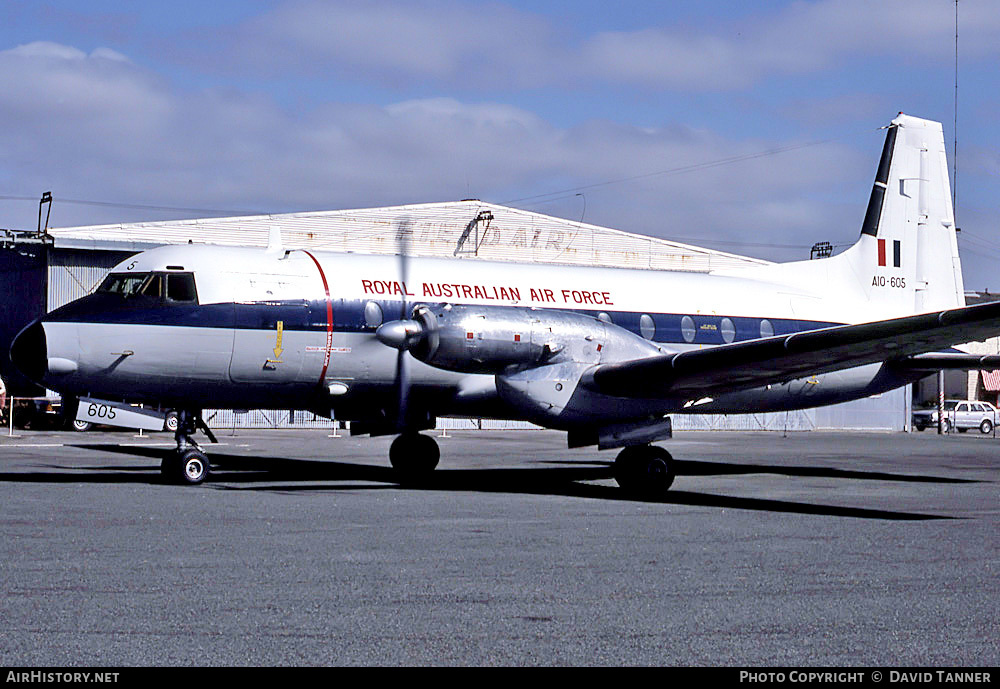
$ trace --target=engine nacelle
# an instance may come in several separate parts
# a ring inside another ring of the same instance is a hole
[[[585,314],[530,308],[502,306],[456,305],[447,304],[434,306],[422,305],[415,309],[413,317],[425,335],[410,351],[414,357],[432,366],[457,372],[498,374],[519,368],[527,368],[561,362],[569,362],[597,364],[603,361],[616,361],[653,355],[659,351],[655,345],[623,329]]]

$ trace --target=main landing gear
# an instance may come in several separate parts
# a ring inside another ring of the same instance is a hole
[[[651,445],[637,445],[624,448],[618,455],[614,464],[614,478],[622,489],[633,495],[647,497],[661,497],[671,486],[675,477],[673,459],[669,452],[660,447]]]
[[[614,478],[623,490],[636,497],[653,498],[662,497],[673,483],[675,476],[674,461],[670,453],[660,447],[651,445],[638,445],[624,448],[618,455],[614,463]],[[411,483],[426,479],[434,470],[440,460],[440,451],[436,442],[432,437],[409,431],[401,434],[391,444],[389,454],[390,462],[402,483]]]
[[[672,455],[661,447],[650,445],[637,445],[624,448],[617,456],[613,466],[614,477],[621,488],[630,494],[643,497],[661,497],[672,485],[675,475]],[[211,470],[208,457],[192,436],[201,429],[212,443],[218,442],[197,412],[179,411],[177,415],[177,424],[175,432],[176,450],[163,458],[161,465],[161,474],[167,482],[191,485],[201,484],[208,476]],[[425,479],[433,472],[440,460],[440,450],[437,443],[432,437],[412,431],[405,431],[392,442],[389,452],[390,462],[402,482],[412,483]]]
[[[210,467],[207,455],[192,437],[199,429],[203,430],[211,442],[217,442],[215,437],[205,424],[198,413],[181,411],[177,415],[177,422],[175,432],[176,450],[165,457],[161,463],[161,474],[167,482],[188,485],[201,484],[209,475]]]
[[[440,451],[436,441],[432,437],[413,432],[404,432],[395,439],[390,446],[389,457],[391,464],[403,482],[414,482],[425,478],[430,475],[437,465],[440,458]]]

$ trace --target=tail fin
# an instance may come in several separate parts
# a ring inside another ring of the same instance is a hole
[[[952,207],[943,129],[940,123],[900,114],[889,126],[874,184],[858,243],[838,258],[852,267],[855,278],[865,281],[864,290],[871,305],[886,317],[965,306],[963,283]]]

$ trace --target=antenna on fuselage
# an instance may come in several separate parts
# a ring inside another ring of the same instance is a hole
[[[266,252],[269,255],[280,255],[284,254],[284,250],[281,237],[280,226],[272,225],[269,230],[269,237]]]

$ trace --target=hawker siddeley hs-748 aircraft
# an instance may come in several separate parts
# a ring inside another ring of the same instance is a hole
[[[209,460],[192,437],[201,428],[212,438],[201,417],[202,408],[295,408],[352,420],[351,433],[396,434],[389,457],[401,478],[420,477],[439,463],[437,442],[418,431],[433,428],[438,416],[520,419],[567,432],[570,447],[620,448],[613,471],[622,488],[649,494],[666,490],[675,477],[669,452],[650,443],[669,438],[671,413],[747,413],[799,409],[861,398],[902,386],[940,368],[1000,367],[996,360],[943,351],[956,344],[983,339],[1000,331],[1000,302],[965,307],[941,124],[900,114],[890,125],[858,242],[836,257],[704,274],[418,258],[284,250],[276,240],[266,249],[190,245],[161,247],[138,254],[116,266],[94,293],[51,312],[22,331],[11,346],[12,361],[29,377],[105,413],[100,421],[163,428],[168,410],[175,410],[177,450],[163,461],[162,472],[174,481],[199,484],[209,473]],[[127,403],[145,403],[143,412]]]

